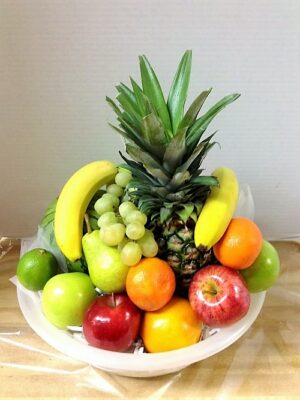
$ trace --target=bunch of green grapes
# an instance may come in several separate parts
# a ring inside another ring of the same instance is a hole
[[[126,186],[132,178],[131,173],[127,171],[123,170],[118,172],[115,178],[115,183],[111,184],[107,186],[107,191],[95,204],[94,208],[99,215],[98,224],[100,231],[100,238],[107,246],[118,246],[121,256],[122,261],[128,266],[132,266],[136,264],[141,260],[142,256],[147,257],[153,257],[157,255],[158,250],[158,246],[151,231],[145,228],[147,217],[145,214],[138,210],[134,203],[127,201],[121,201]]]

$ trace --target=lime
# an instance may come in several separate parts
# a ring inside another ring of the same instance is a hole
[[[48,280],[52,277],[57,274],[58,268],[58,264],[56,259],[52,253],[44,249],[40,248],[36,248],[27,252],[21,257],[17,266],[17,275],[18,279],[23,286],[28,289],[35,291],[42,290]]]

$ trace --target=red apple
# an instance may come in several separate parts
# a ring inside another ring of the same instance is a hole
[[[132,344],[138,335],[141,319],[141,312],[131,301],[127,295],[123,294],[115,294],[110,295],[105,295],[97,297],[95,301],[91,304],[86,313],[83,323],[83,332],[85,337],[89,344],[102,349],[114,351],[126,351]]]
[[[189,300],[193,309],[205,325],[212,327],[220,327],[229,325],[241,319],[248,311],[250,303],[250,294],[246,287],[243,279],[237,271],[227,267],[219,265],[209,265],[199,270],[194,276],[190,284],[189,291]]]

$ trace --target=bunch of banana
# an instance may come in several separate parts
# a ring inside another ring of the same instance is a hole
[[[96,192],[100,187],[113,181],[118,169],[111,161],[95,161],[84,166],[74,173],[66,183],[63,188],[58,199],[55,212],[54,228],[55,238],[58,246],[67,259],[71,261],[78,260],[82,255],[82,240],[84,215],[89,204]]]
[[[233,170],[226,167],[219,167],[211,174],[219,180],[219,186],[213,187],[205,203],[195,226],[194,237],[195,243],[197,247],[203,247],[209,250],[221,238],[226,230],[233,215],[237,204],[239,192],[239,186],[237,178]]]

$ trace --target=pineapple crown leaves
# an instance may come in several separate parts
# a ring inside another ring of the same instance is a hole
[[[199,94],[186,111],[184,111],[191,74],[192,52],[188,49],[182,57],[176,72],[166,101],[158,79],[146,56],[140,56],[139,61],[141,80],[141,87],[134,79],[130,78],[131,88],[122,83],[116,86],[118,93],[116,97],[117,103],[107,96],[106,100],[117,116],[118,126],[111,125],[124,139],[127,153],[132,160],[127,159],[120,153],[126,164],[126,168],[132,172],[134,178],[129,189],[131,198],[135,196],[141,207],[147,214],[151,212],[155,215],[159,212],[161,220],[167,220],[171,211],[177,209],[180,217],[190,214],[191,208],[185,206],[205,199],[211,187],[218,184],[216,178],[201,175],[203,170],[199,168],[209,150],[217,143],[212,140],[215,133],[203,139],[206,129],[219,112],[238,98],[240,94],[233,94],[226,96],[198,118],[203,105],[212,89],[206,90]],[[151,188],[147,189],[144,185],[145,181]]]
[[[192,155],[208,126],[218,113],[228,105],[237,99],[241,95],[237,94],[226,96],[207,111],[202,117],[197,118],[200,111],[211,90],[203,91],[194,101],[184,115],[184,108],[187,96],[190,79],[192,58],[192,50],[186,50],[179,64],[166,103],[158,78],[145,55],[139,57],[142,88],[131,78],[131,88],[122,83],[116,86],[118,93],[117,97],[118,105],[110,98],[105,98],[116,113],[119,127],[112,126],[123,136],[126,143],[131,143],[130,152],[134,146],[144,152],[148,153],[151,157],[155,154],[155,161],[164,167],[170,176],[176,173],[176,169]]]

